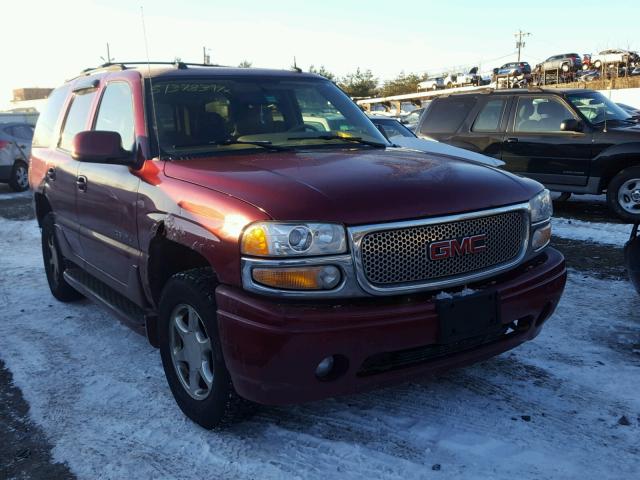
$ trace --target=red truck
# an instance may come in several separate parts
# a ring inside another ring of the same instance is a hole
[[[42,240],[45,271],[53,296],[66,303],[86,296],[104,306],[159,348],[169,386],[184,413],[206,429],[226,424],[254,403],[284,405],[362,391],[429,375],[494,356],[536,336],[557,305],[567,280],[564,258],[549,245],[551,208],[549,193],[537,182],[461,159],[393,147],[343,91],[322,77],[301,72],[197,66],[180,63],[168,65],[109,64],[86,72],[53,91],[36,127],[29,173]]]

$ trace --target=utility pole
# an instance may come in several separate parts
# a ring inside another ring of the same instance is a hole
[[[521,52],[522,48],[524,48],[526,44],[523,40],[523,37],[526,37],[531,35],[531,33],[521,31],[520,29],[518,32],[513,35],[517,38],[516,45],[516,47],[518,51],[518,56],[517,61],[520,62],[521,58]]]

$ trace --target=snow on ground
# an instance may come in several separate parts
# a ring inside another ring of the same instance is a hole
[[[164,378],[158,353],[139,336],[87,301],[67,306],[55,301],[49,294],[41,264],[38,231],[34,222],[0,221],[0,250],[12,254],[0,256],[0,354],[31,407],[31,415],[48,435],[56,461],[65,461],[80,478],[293,478],[478,479],[572,479],[635,478],[640,470],[640,358],[638,349],[640,299],[628,283],[595,279],[572,271],[562,303],[537,339],[487,362],[449,373],[437,380],[424,381],[375,392],[291,407],[262,409],[254,418],[225,432],[206,432],[187,420],[175,405]],[[631,425],[617,423],[623,414]]]
[[[631,231],[632,225],[612,223],[590,222],[572,219],[554,217],[552,221],[552,232],[554,236],[576,240],[587,241],[612,245],[622,247],[629,239]]]

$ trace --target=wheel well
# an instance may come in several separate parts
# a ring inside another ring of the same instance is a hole
[[[612,162],[603,172],[600,179],[600,185],[599,187],[600,191],[606,190],[611,180],[621,171],[629,167],[634,166],[640,166],[640,163],[637,158],[632,158],[626,157],[624,158],[620,158]]]
[[[46,196],[40,193],[35,193],[34,197],[35,199],[35,208],[36,216],[39,226],[42,226],[42,222],[44,218],[48,213],[52,212],[51,206]]]
[[[197,252],[185,246],[167,239],[164,235],[162,227],[156,236],[151,242],[149,250],[149,256],[147,277],[149,280],[149,286],[154,302],[158,304],[162,290],[167,281],[175,274],[184,271],[200,267],[212,267],[207,259]]]

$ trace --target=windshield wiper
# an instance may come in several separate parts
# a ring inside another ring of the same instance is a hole
[[[175,145],[171,146],[175,149],[186,148],[197,148],[211,146],[247,145],[261,147],[273,151],[283,151],[292,150],[288,147],[284,146],[275,145],[270,141],[265,140],[265,141],[258,140],[254,141],[249,141],[233,139],[227,139],[222,141],[214,141],[203,144],[195,144]]]
[[[371,141],[366,140],[360,137],[350,136],[344,136],[332,134],[325,134],[321,135],[305,136],[294,137],[290,137],[286,140],[313,140],[317,139],[330,141],[331,140],[342,140],[348,142],[357,143],[370,146],[377,148],[385,148],[388,146],[382,143]]]

